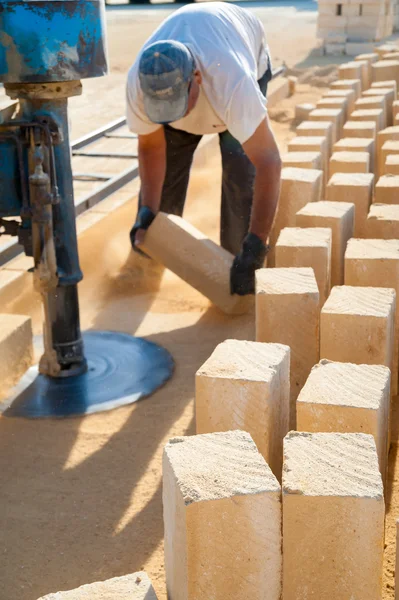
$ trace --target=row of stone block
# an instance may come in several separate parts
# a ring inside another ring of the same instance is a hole
[[[382,558],[384,533],[384,508],[383,489],[374,439],[370,434],[310,433],[291,432],[284,438],[284,465],[281,487],[247,431],[228,431],[172,439],[165,447],[163,461],[163,496],[165,535],[165,563],[168,597],[174,600],[192,600],[236,598],[265,598],[272,600],[295,600],[308,594],[323,600],[332,597],[339,600],[350,597],[374,600],[381,597]]]

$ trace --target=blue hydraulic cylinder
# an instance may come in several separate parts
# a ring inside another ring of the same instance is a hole
[[[69,81],[102,76],[108,73],[105,28],[105,17],[104,0],[0,0],[0,82],[20,83],[55,82]]]

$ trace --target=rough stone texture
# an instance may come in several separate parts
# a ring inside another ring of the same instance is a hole
[[[381,204],[399,204],[399,176],[388,174],[380,177],[375,187],[375,202]]]
[[[390,409],[390,371],[387,367],[380,365],[359,365],[323,360],[313,368],[308,379],[300,393],[297,400],[297,431],[314,432],[363,433],[374,435],[379,461],[380,471],[384,481],[387,466],[389,417]]]
[[[340,65],[338,69],[338,75],[339,79],[344,80],[350,80],[356,79],[361,81],[361,88],[365,90],[366,84],[363,78],[363,72],[362,65],[357,62],[353,61]]]
[[[382,482],[374,439],[371,435],[355,433],[308,433],[290,432],[284,442],[283,503],[283,563],[283,600],[296,600],[310,598],[321,600],[381,600],[383,546],[384,542],[384,503]]]
[[[329,167],[329,175],[330,179],[335,173],[368,173],[370,170],[370,156],[368,152],[355,152],[342,151],[338,152],[334,152],[330,158]]]
[[[367,152],[370,157],[370,171],[374,171],[376,157],[375,154],[375,140],[368,138],[357,138],[354,137],[350,138],[343,138],[334,144],[333,149],[334,152]]]
[[[367,219],[366,230],[367,237],[371,238],[388,239],[399,239],[399,205],[392,205],[378,204],[376,203],[371,205],[368,217]]]
[[[353,237],[354,219],[354,204],[342,202],[321,201],[316,203],[309,203],[297,213],[296,220],[296,225],[302,228],[323,227],[330,228],[332,233],[331,268],[331,286],[340,285],[344,283],[344,256],[348,240]]]
[[[284,343],[291,348],[290,405],[290,429],[295,428],[296,414],[295,402],[299,392],[303,386],[312,368],[319,360],[319,328],[320,304],[318,287],[312,268],[276,268],[272,269],[261,269],[256,272],[256,340],[260,342]]]
[[[175,600],[224,600],[228,598],[267,598],[271,600],[280,600],[281,591],[281,487],[272,472],[258,451],[250,435],[243,430],[174,438],[165,447],[163,459],[163,502],[165,534],[165,564],[168,598]]]
[[[343,130],[343,137],[348,138],[369,138],[375,140],[377,130],[376,123],[372,121],[356,121],[350,120],[345,123]]]
[[[355,216],[354,233],[355,237],[364,237],[368,212],[371,204],[373,191],[374,175],[370,173],[366,174],[357,174],[337,173],[332,176],[328,183],[326,194],[328,202],[329,201],[354,203],[355,207]]]
[[[282,169],[280,197],[272,231],[270,237],[271,250],[268,256],[267,261],[268,266],[273,266],[275,258],[274,248],[281,229],[285,227],[295,226],[296,214],[301,208],[309,202],[315,202],[321,200],[323,180],[323,172],[319,170],[303,169],[288,167]]]
[[[138,572],[133,574],[114,578],[105,581],[84,585],[74,590],[54,593],[45,596],[38,600],[157,600],[155,593],[150,580],[145,572]]]
[[[378,82],[389,80],[395,80],[398,85],[399,79],[399,60],[383,60],[377,62],[372,65],[372,75],[373,81]]]
[[[324,165],[322,156],[320,152],[312,152],[300,151],[298,152],[292,152],[282,153],[281,158],[283,167],[305,168],[312,169],[317,169],[322,170]]]
[[[362,97],[357,100],[355,104],[355,110],[359,110],[378,109],[383,110],[383,123],[382,127],[384,128],[388,126],[387,119],[387,103],[384,95],[377,96],[370,96]]]
[[[384,169],[384,161],[383,159],[382,148],[386,141],[399,141],[399,126],[395,126],[389,127],[383,130],[378,132],[377,137],[377,147],[376,147],[378,163],[378,174],[382,174]]]
[[[319,100],[316,104],[316,109],[342,109],[344,112],[344,118],[345,120],[349,117],[348,100],[344,97],[332,97],[328,98],[323,98]]]
[[[390,154],[386,157],[385,166],[385,174],[397,175],[398,177],[399,173],[399,154]]]
[[[248,432],[253,439],[258,449],[272,470],[277,479],[281,480],[283,439],[289,430],[290,410],[290,348],[280,344],[269,344],[247,341],[227,340],[218,345],[210,357],[196,373],[196,395],[195,399],[196,433],[201,434],[239,429]]]
[[[9,314],[0,314],[0,381],[11,384],[31,366],[33,358],[33,338],[31,318],[29,316]]]
[[[320,323],[320,358],[341,362],[351,362],[357,364],[378,364],[388,366],[392,371],[393,363],[393,351],[395,328],[395,313],[396,297],[395,290],[390,288],[341,286],[333,288],[329,298],[322,309]]]
[[[322,306],[330,293],[331,285],[331,270],[332,236],[331,229],[315,227],[313,228],[304,228],[296,227],[294,228],[285,228],[281,231],[277,242],[275,251],[276,253],[275,266],[279,268],[298,267],[309,267],[313,269],[318,286],[320,297],[320,303]]]
[[[333,135],[332,139],[333,143],[341,137],[342,128],[344,124],[344,111],[341,109],[316,109],[309,114],[309,120],[314,121],[325,121],[333,123]]]
[[[371,88],[363,92],[362,95],[363,98],[369,98],[382,95],[385,98],[386,106],[387,126],[391,126],[393,122],[393,105],[395,101],[396,95],[395,90],[391,87],[384,88],[380,87],[381,88]]]
[[[389,173],[389,171],[386,171],[386,163],[388,155],[399,155],[399,140],[387,140],[383,145],[380,151],[380,159],[382,166],[382,170],[380,174],[381,175]]]
[[[353,239],[348,242],[345,257],[345,284],[351,286],[373,286],[383,288],[395,288],[396,296],[394,352],[392,375],[392,392],[394,396],[398,394],[399,339],[399,240],[391,239],[392,240],[370,239],[365,240]]]
[[[313,137],[322,136],[327,138],[328,155],[330,155],[332,150],[333,128],[333,124],[329,122],[325,121],[311,121],[307,120],[299,124],[296,128],[296,132],[298,136],[309,136]]]
[[[227,251],[210,240],[200,231],[180,217],[159,212],[155,219],[147,231],[143,248],[144,252],[172,271],[207,297],[223,311],[229,314],[246,312],[250,305],[250,297],[240,297],[236,295],[230,295],[230,270],[234,257]],[[165,244],[165,240],[173,240],[173,243]]]
[[[384,129],[385,123],[385,117],[383,109],[362,109],[360,110],[355,110],[350,116],[350,121],[369,121],[375,123],[377,132]]]
[[[340,79],[331,84],[331,89],[335,90],[336,89],[352,89],[354,90],[356,95],[356,99],[360,97],[362,92],[361,85],[361,80],[359,79],[350,79],[346,80]]]
[[[306,152],[316,152],[321,154],[322,168],[326,173],[329,158],[328,147],[328,139],[324,136],[297,136],[288,142],[287,147],[289,153]]]
[[[356,99],[356,94],[355,90],[351,89],[331,89],[323,95],[323,98],[337,98],[342,97],[347,99],[348,105],[347,109],[349,115],[354,110],[354,106]]]

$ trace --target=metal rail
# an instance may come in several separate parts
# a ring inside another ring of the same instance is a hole
[[[75,210],[77,217],[112,194],[138,176],[137,153],[131,153],[98,151],[89,148],[91,144],[102,139],[137,139],[137,135],[117,131],[126,126],[126,117],[121,117],[72,142],[71,147],[72,155],[76,157],[122,159],[136,159],[135,163],[116,175],[102,172],[98,173],[92,171],[88,172],[73,172],[74,181],[89,181],[100,183],[94,189],[82,197],[75,200]],[[0,236],[0,267],[23,252],[23,247],[18,244],[16,238],[1,244]],[[0,111],[0,124],[3,120],[8,120],[10,111],[15,110],[15,104]],[[272,79],[284,74],[286,68],[283,66],[273,70]]]

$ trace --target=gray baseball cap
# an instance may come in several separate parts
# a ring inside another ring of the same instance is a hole
[[[148,117],[153,123],[166,124],[179,120],[186,114],[188,106],[189,88],[195,69],[195,61],[189,49],[182,43],[172,40],[166,40],[153,43],[143,51],[139,63],[139,78],[144,100],[144,108]]]

